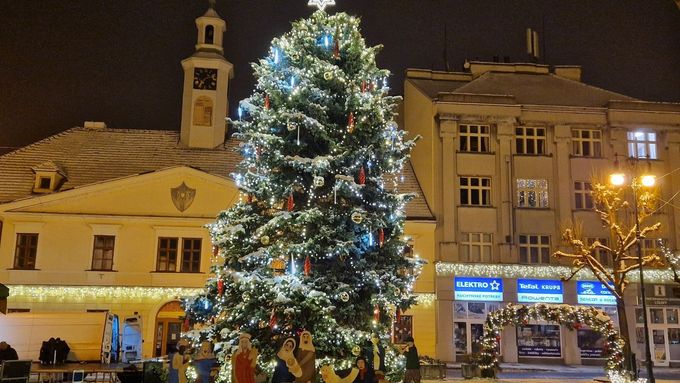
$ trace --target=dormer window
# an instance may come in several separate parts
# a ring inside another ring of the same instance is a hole
[[[35,178],[33,190],[34,193],[50,193],[58,190],[66,179],[66,175],[62,168],[52,161],[48,161],[32,168],[35,174]]]

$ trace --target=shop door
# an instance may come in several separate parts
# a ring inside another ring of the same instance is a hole
[[[481,342],[483,335],[483,323],[459,322],[454,322],[454,346],[456,355],[463,355],[473,353],[477,353],[481,351]]]
[[[176,346],[180,339],[182,322],[174,319],[158,319],[156,323],[156,329],[154,353],[155,357],[166,355],[172,352],[176,349]]]
[[[650,345],[652,357],[655,366],[669,366],[669,349],[667,329],[665,312],[663,308],[658,308],[654,307],[649,309],[648,317],[650,322],[649,326],[650,330],[649,336],[651,341]]]

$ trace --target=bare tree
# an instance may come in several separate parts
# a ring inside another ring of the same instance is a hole
[[[601,183],[593,183],[592,197],[594,204],[594,210],[598,213],[603,225],[609,229],[610,235],[609,246],[598,241],[588,244],[577,230],[570,228],[564,230],[563,239],[572,252],[556,251],[552,257],[570,259],[573,267],[572,274],[564,280],[570,280],[582,270],[588,270],[609,289],[616,300],[621,338],[625,341],[624,351],[626,369],[630,368],[631,352],[628,324],[625,308],[624,293],[629,283],[628,272],[639,271],[640,263],[637,254],[631,254],[631,248],[641,239],[660,229],[660,223],[643,226],[654,210],[657,198],[653,190],[644,190],[634,181],[632,188],[636,188],[633,194],[636,200],[632,210],[622,187],[616,187]],[[642,266],[657,266],[661,264],[661,258],[656,254],[642,255]],[[598,250],[607,252],[613,257],[613,268],[606,267],[597,257]],[[635,222],[640,222],[639,232]],[[637,211],[637,220],[634,218]]]

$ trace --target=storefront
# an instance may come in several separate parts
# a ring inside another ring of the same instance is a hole
[[[454,277],[453,328],[453,342],[456,359],[465,354],[479,352],[479,341],[483,334],[483,325],[488,313],[496,310],[503,304],[503,278],[466,277]]]
[[[517,354],[520,361],[530,361],[526,358],[534,358],[563,359],[562,349],[563,343],[560,326],[543,321],[533,321],[517,327]],[[540,303],[560,304],[564,302],[563,286],[563,282],[559,280],[517,279],[517,302],[525,304]]]
[[[651,285],[646,292],[649,327],[649,335],[652,357],[656,366],[670,366],[675,367],[680,366],[680,300],[673,291],[680,289],[676,286],[664,285]],[[636,322],[636,342],[639,355],[644,355],[644,320],[641,307],[637,307],[635,312]]]
[[[598,281],[576,281],[577,299],[577,304],[592,306],[603,311],[610,316],[615,327],[619,327],[618,313],[616,307],[616,299],[605,285]],[[577,342],[583,364],[600,364],[604,363],[603,353],[606,342],[602,335],[584,326],[583,328],[577,330]]]

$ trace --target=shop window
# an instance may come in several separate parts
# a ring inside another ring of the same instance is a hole
[[[550,237],[545,235],[519,235],[519,257],[520,263],[539,264],[550,264]]]
[[[649,318],[650,322],[656,324],[660,324],[664,323],[664,318],[663,309],[661,308],[651,308],[649,311],[650,315]]]
[[[561,350],[560,325],[531,325],[522,325],[517,327],[517,338],[518,356],[523,357],[562,357]]]
[[[594,129],[572,129],[572,145],[573,149],[572,153],[574,156],[585,157],[601,157],[602,135],[600,130]]]
[[[393,343],[400,344],[406,343],[406,339],[410,336],[413,336],[413,317],[410,315],[401,315],[399,321],[395,322],[394,326],[394,330]]]
[[[541,155],[545,154],[546,132],[546,128],[524,127],[517,127],[515,130],[516,152],[518,154],[533,155]]]
[[[461,152],[489,153],[489,145],[490,137],[488,125],[475,125],[461,124],[459,127],[459,136],[460,144],[459,148]]]
[[[94,238],[93,251],[92,264],[91,269],[101,271],[111,271],[113,268],[113,258],[114,252],[115,236],[101,235],[95,235]]]
[[[517,189],[518,207],[527,208],[544,208],[548,207],[548,183],[546,179],[517,179],[516,182]]]
[[[581,358],[587,359],[602,358],[604,353],[604,347],[606,344],[606,340],[601,333],[588,329],[579,329],[577,332],[577,338],[578,346],[580,350]]]
[[[666,309],[666,323],[671,324],[678,324],[678,309],[676,308],[668,308],[670,309]]]
[[[16,243],[14,263],[14,269],[30,270],[34,270],[36,265],[37,248],[38,240],[38,233],[18,233]]]
[[[462,355],[468,353],[467,348],[467,322],[454,322],[454,346],[456,355]]]
[[[580,181],[576,181],[574,184],[575,209],[584,210],[592,210],[594,207],[592,196],[592,184],[589,182]]]
[[[466,206],[491,206],[491,179],[486,177],[460,177],[460,204]]]
[[[628,150],[628,155],[633,158],[650,159],[657,159],[657,136],[655,132],[639,131],[627,132]]]
[[[462,233],[462,236],[460,244],[460,258],[462,262],[489,263],[492,261],[492,233]]]

